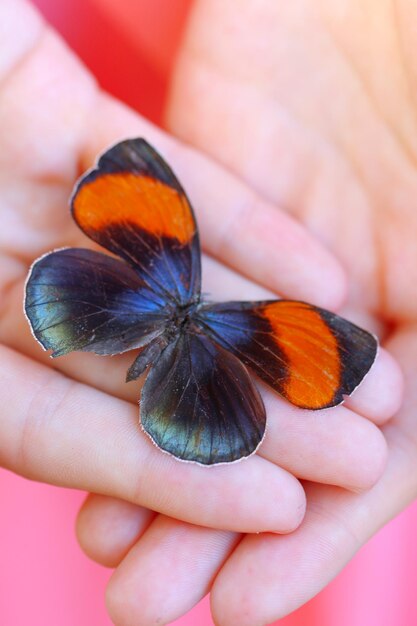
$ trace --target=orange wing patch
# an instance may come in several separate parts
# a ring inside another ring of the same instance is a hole
[[[152,177],[126,172],[118,172],[109,174],[103,174],[92,180],[84,183],[80,186],[73,202],[73,210],[74,218],[83,231],[89,234],[93,231],[103,231],[113,224],[120,226],[124,224],[133,224],[153,235],[175,238],[182,244],[188,243],[194,235],[196,228],[187,198],[171,187]]]
[[[325,322],[315,310],[307,304],[299,302],[281,301],[267,305],[261,309],[262,315],[267,318],[272,328],[276,341],[287,360],[288,376],[283,386],[282,393],[290,402],[300,407],[313,409],[331,404],[341,384],[341,364],[337,340]]]

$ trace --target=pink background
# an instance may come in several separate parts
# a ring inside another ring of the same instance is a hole
[[[0,492],[3,505],[0,520],[0,626],[107,626],[111,624],[104,607],[104,588],[111,572],[91,562],[81,552],[74,538],[73,523],[84,494],[29,482],[0,469]],[[121,14],[115,10],[121,4],[112,0],[36,0],[36,4],[93,71],[104,87],[156,122],[160,119],[166,87],[166,80],[190,0],[130,0],[129,11]],[[293,615],[279,622],[280,626],[411,626],[417,623],[417,601],[415,587],[417,576],[417,504],[414,504],[369,542],[330,586]],[[176,626],[212,626],[206,599],[185,617],[175,622]]]

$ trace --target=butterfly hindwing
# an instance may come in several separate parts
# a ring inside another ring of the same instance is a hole
[[[54,357],[76,350],[91,351],[102,355],[119,353],[143,345],[164,331],[166,322],[165,303],[146,287],[138,273],[125,263],[107,255],[87,249],[68,248],[50,253],[34,263],[26,287],[25,310],[35,336],[45,349],[51,349]]]
[[[336,314],[303,302],[281,300],[258,302],[233,302],[210,305],[201,308],[198,314],[202,328],[212,336],[214,340],[237,356],[263,380],[293,404],[302,408],[319,409],[337,405],[358,386],[374,362],[377,350],[377,342],[374,336]]]
[[[200,292],[201,271],[200,266],[200,251],[197,227],[192,209],[184,191],[172,171],[162,158],[145,140],[139,138],[120,142],[101,156],[96,167],[84,176],[78,184],[72,198],[72,211],[75,221],[85,234],[105,248],[118,255],[147,277],[149,285],[156,293],[184,305]]]
[[[157,360],[151,366],[142,391],[140,406],[142,428],[160,448],[181,459],[208,465],[233,461],[248,456],[254,452],[263,438],[265,427],[265,411],[262,399],[245,366],[232,354],[216,344],[207,336],[184,331],[164,349]]]

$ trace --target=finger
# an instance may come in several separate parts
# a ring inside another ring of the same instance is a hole
[[[284,468],[299,478],[311,481],[335,485],[355,491],[369,489],[381,476],[385,468],[387,456],[387,447],[385,439],[379,428],[370,422],[343,406],[320,411],[303,410],[292,407],[269,391],[264,390],[264,399],[268,418],[266,435],[258,454]]]
[[[93,560],[105,566],[113,568],[117,566],[133,545],[145,531],[155,517],[155,512],[120,499],[90,493],[85,500],[78,514],[76,524],[76,531],[79,544],[87,555]]]
[[[68,379],[62,375],[4,347],[0,347],[2,415],[0,421],[0,464],[30,478],[117,497],[189,522],[247,532],[267,530],[286,532],[296,527],[303,517],[305,504],[304,493],[298,481],[287,472],[256,455],[237,464],[208,468],[188,463],[182,463],[157,449],[139,428],[137,407]]]
[[[216,531],[187,524],[159,515],[124,559],[111,578],[107,590],[107,607],[115,624],[134,624],[138,626],[148,626],[152,624],[168,624],[180,617],[194,606],[209,590],[214,577],[225,559],[239,540],[239,535],[224,531]]]
[[[246,537],[238,546],[217,577],[212,592],[212,608],[216,623],[220,626],[254,626],[268,623],[281,618],[295,610],[320,591],[340,570],[366,541],[383,525],[401,510],[414,498],[417,491],[417,461],[415,431],[415,415],[417,404],[417,388],[415,384],[415,365],[417,357],[417,328],[398,333],[389,345],[404,367],[407,401],[396,417],[384,427],[390,450],[389,462],[382,478],[371,491],[360,495],[349,494],[336,488],[317,485],[307,485],[308,510],[303,524],[293,534],[277,538],[270,535]]]

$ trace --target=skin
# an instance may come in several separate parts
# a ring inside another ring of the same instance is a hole
[[[167,115],[167,126],[175,135],[207,153],[257,190],[262,196],[301,221],[338,257],[349,275],[346,310],[379,331],[389,349],[397,358],[405,375],[405,400],[402,408],[382,429],[388,443],[388,463],[379,481],[367,493],[353,494],[333,486],[304,483],[308,507],[304,521],[294,533],[280,536],[270,534],[246,536],[237,547],[220,548],[226,561],[220,569],[205,570],[206,590],[211,583],[211,603],[214,622],[219,626],[263,626],[292,612],[323,588],[370,537],[417,496],[416,366],[417,360],[417,214],[415,209],[416,185],[417,124],[415,114],[417,63],[413,48],[413,25],[417,16],[417,4],[404,0],[393,3],[355,0],[299,0],[295,2],[199,0],[195,5],[177,64]],[[118,569],[109,596],[121,624],[129,624],[128,611],[143,624],[157,623],[158,610],[155,603],[152,619],[140,621],[138,606],[143,597],[140,580],[150,571],[149,558],[159,552],[146,532],[137,545],[145,549],[133,548]],[[195,552],[172,549],[169,558],[181,560],[180,572],[194,563]],[[87,502],[84,513],[94,520],[94,501]],[[122,612],[123,591],[130,597],[129,610]],[[195,540],[194,551],[203,550],[204,542]],[[204,578],[189,577],[190,588]]]
[[[261,586],[265,571],[279,561],[282,580],[291,580],[280,552],[313,526],[308,520],[315,515],[327,524],[335,520],[313,501],[316,490],[336,508],[366,497],[352,494],[375,486],[370,494],[377,493],[386,462],[387,446],[380,428],[399,408],[403,382],[397,363],[383,349],[365,382],[343,406],[313,414],[295,409],[262,386],[269,422],[268,434],[257,456],[232,466],[207,469],[177,461],[157,450],[138,428],[137,384],[124,385],[124,374],[134,355],[108,358],[74,354],[52,362],[34,341],[22,312],[23,285],[29,267],[35,258],[50,249],[73,245],[90,246],[89,241],[74,226],[65,207],[76,177],[91,164],[96,154],[121,137],[143,135],[160,150],[177,172],[195,207],[206,256],[204,262],[204,289],[215,298],[263,298],[274,294],[306,300],[336,310],[345,298],[347,285],[342,267],[304,228],[266,197],[213,161],[162,132],[102,92],[76,58],[42,22],[31,6],[20,0],[6,0],[0,4],[0,23],[5,25],[0,54],[0,119],[1,153],[0,204],[3,226],[0,232],[0,392],[3,407],[0,423],[0,465],[30,478],[92,491],[78,519],[78,536],[86,551],[99,561],[118,567],[108,589],[108,606],[116,625],[168,623],[185,612],[213,585],[213,611],[217,624],[261,624],[276,616],[269,597],[256,608],[245,594],[248,584]],[[298,479],[304,480],[313,505],[301,529],[287,538],[282,535],[298,527],[305,514],[305,492]],[[371,329],[380,328],[379,320],[364,316]],[[312,540],[302,535],[299,548],[304,551]],[[276,572],[267,586],[272,598]],[[265,551],[269,541],[272,547],[265,566]],[[352,318],[362,321],[361,311],[353,311]],[[239,533],[267,532],[243,538]],[[334,487],[311,486],[311,480]],[[407,348],[413,343],[405,337]]]

